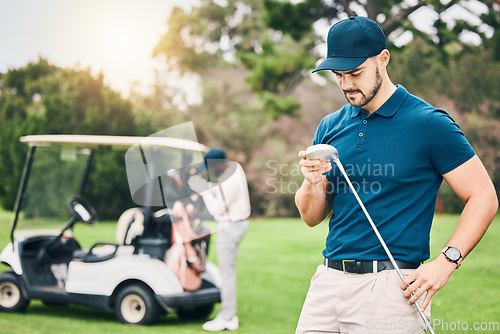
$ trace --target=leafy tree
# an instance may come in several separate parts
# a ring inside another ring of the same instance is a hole
[[[313,0],[305,0],[296,4],[292,4],[288,1],[270,0],[263,0],[267,12],[266,16],[269,27],[289,34],[296,39],[300,39],[313,29],[313,25],[320,20],[334,21],[346,16],[366,16],[378,22],[386,36],[401,29],[401,33],[408,30],[417,35],[424,36],[435,44],[444,45],[451,42],[457,42],[463,45],[468,45],[460,40],[459,36],[465,32],[475,33],[484,43],[490,39],[484,30],[486,24],[495,30],[498,26],[498,6],[492,1],[471,1],[465,2],[458,0],[445,1],[437,0],[419,0],[415,1],[397,0],[375,0],[371,1],[359,0],[343,0],[335,1]],[[424,8],[429,16],[433,14],[438,18],[434,21],[434,29],[431,33],[422,31],[415,27],[414,22],[411,18],[412,14]],[[452,28],[443,23],[442,15],[448,12],[452,7],[456,9],[461,8],[469,13],[470,17],[475,19],[473,24],[463,20],[457,20]],[[487,14],[479,14],[469,8],[484,6],[488,8]]]
[[[0,185],[0,200],[3,207],[10,210],[13,206],[18,183],[26,152],[26,145],[19,143],[19,136],[33,134],[91,134],[114,135],[134,135],[136,130],[130,102],[123,99],[120,95],[104,85],[102,74],[95,78],[87,71],[79,71],[71,69],[64,69],[51,65],[43,58],[36,63],[31,63],[22,68],[10,70],[2,76],[0,87],[0,177],[3,181]],[[108,154],[95,156],[95,167],[97,172],[91,180],[87,189],[87,196],[104,215],[117,214],[118,206],[126,202],[129,197],[126,179],[116,177],[125,174],[123,167],[118,167],[124,165],[119,156]],[[111,199],[108,194],[114,194]]]
[[[212,69],[228,63],[237,66],[244,66],[252,71],[247,80],[252,91],[257,93],[264,103],[264,107],[268,115],[275,118],[282,114],[294,114],[300,105],[287,96],[294,87],[294,82],[300,81],[305,74],[304,65],[312,66],[314,62],[307,53],[312,46],[309,39],[299,42],[281,34],[269,33],[261,16],[262,4],[260,0],[244,1],[228,0],[224,6],[213,0],[206,0],[188,12],[178,8],[173,11],[168,22],[168,32],[163,36],[155,49],[155,55],[165,57],[166,64],[172,70],[176,70],[182,73],[196,73],[202,76]]]

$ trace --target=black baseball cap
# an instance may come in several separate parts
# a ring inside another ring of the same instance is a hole
[[[355,68],[363,63],[369,58],[377,55],[387,47],[386,37],[378,24],[369,18],[363,17],[350,17],[350,18],[337,22],[330,28],[327,39],[327,58],[316,67],[313,71],[327,70],[346,71]]]

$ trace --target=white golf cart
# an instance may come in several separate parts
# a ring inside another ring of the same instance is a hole
[[[184,209],[174,215],[167,202],[180,203],[179,198],[167,199],[165,192],[170,185],[172,171],[184,171],[187,165],[197,163],[190,156],[199,156],[207,149],[197,142],[178,138],[62,135],[23,136],[20,140],[28,145],[29,149],[19,187],[12,224],[11,241],[0,254],[0,261],[10,267],[10,271],[0,273],[0,311],[9,312],[23,311],[27,308],[31,299],[39,299],[48,304],[78,304],[105,310],[114,309],[118,319],[124,323],[137,324],[149,324],[157,322],[162,314],[176,311],[181,317],[206,318],[220,298],[218,267],[205,260],[209,234],[196,234],[191,240],[182,240],[174,227],[181,221],[196,231]],[[74,235],[82,226],[74,228],[76,223],[95,224],[97,220],[96,211],[82,196],[94,153],[101,150],[127,152],[124,156],[127,163],[127,176],[133,200],[139,207],[126,210],[118,220],[115,242],[97,242],[88,250],[83,250]],[[183,246],[188,246],[196,252],[198,262],[195,272],[185,255]],[[198,284],[184,285],[186,269],[198,279]],[[155,167],[148,166],[153,156],[156,160]]]

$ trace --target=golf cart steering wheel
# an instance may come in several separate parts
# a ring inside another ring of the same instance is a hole
[[[67,204],[70,211],[74,219],[90,225],[97,223],[98,218],[97,214],[95,210],[91,204],[82,198],[77,196],[75,196],[68,199]]]
[[[51,249],[57,246],[65,232],[67,230],[73,227],[73,226],[78,220],[86,224],[95,224],[98,219],[97,214],[95,210],[90,203],[81,198],[77,196],[69,198],[67,202],[68,207],[72,215],[71,219],[66,223],[66,225],[58,235],[53,237],[44,244],[41,248],[37,256],[36,261],[37,265],[46,265],[49,261],[51,257]]]

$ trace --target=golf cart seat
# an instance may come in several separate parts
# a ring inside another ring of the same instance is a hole
[[[171,239],[171,223],[169,217],[164,215],[157,215],[152,213],[144,208],[131,208],[122,213],[118,221],[116,231],[116,240],[119,245],[127,246],[130,245],[134,247],[134,254],[147,254],[163,261],[166,250],[171,246],[170,237]],[[146,223],[146,214],[149,218]]]
[[[90,250],[78,250],[73,253],[73,258],[85,262],[100,262],[109,260],[116,256],[120,246],[135,246],[137,251],[137,246],[144,247],[152,246],[153,247],[158,244],[158,240],[143,240],[144,226],[145,217],[143,209],[139,208],[131,208],[122,213],[122,214],[118,220],[115,237],[116,237],[116,243],[100,242],[94,244]]]
[[[130,208],[121,214],[121,216],[119,217],[116,229],[116,242],[120,245],[132,245],[132,241],[138,236],[142,235],[144,231],[144,224],[145,218],[143,210],[140,208]]]

